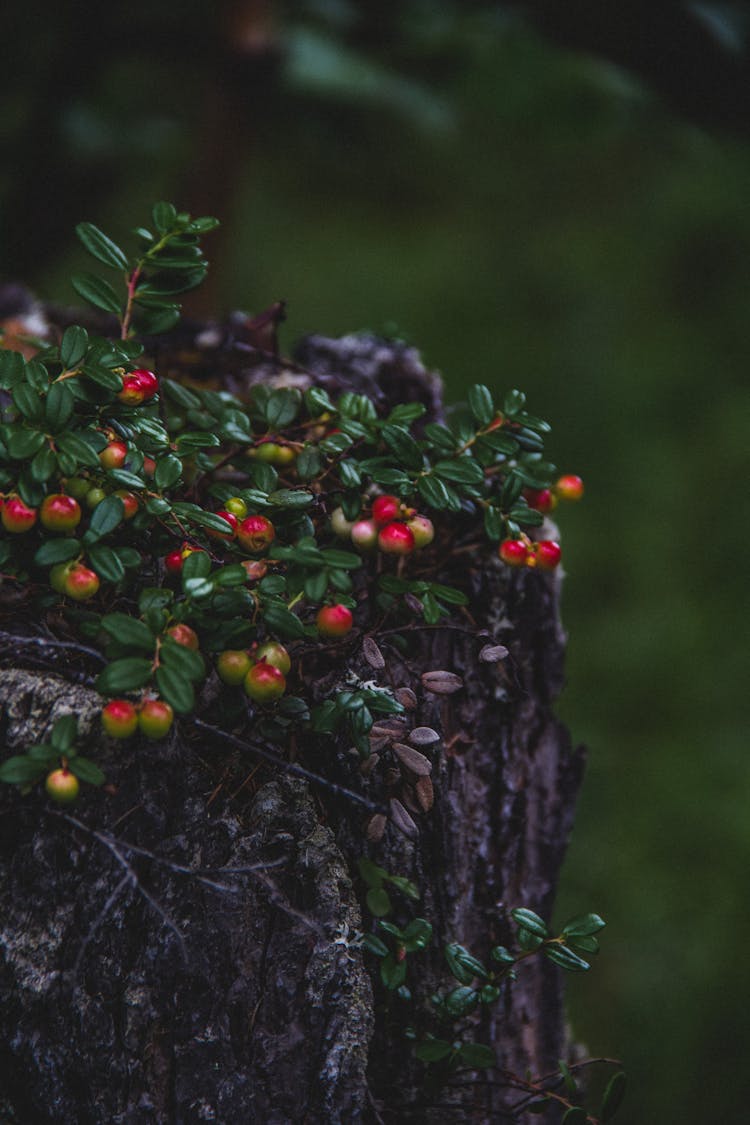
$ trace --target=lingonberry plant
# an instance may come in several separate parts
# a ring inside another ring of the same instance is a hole
[[[503,562],[552,570],[561,561],[558,543],[534,536],[556,496],[577,499],[583,489],[578,477],[557,477],[542,448],[548,424],[526,411],[523,393],[511,390],[498,409],[487,386],[475,385],[448,425],[432,422],[415,431],[425,407],[399,404],[383,418],[367,396],[345,392],[334,402],[325,391],[255,387],[248,402],[225,392],[189,388],[146,367],[141,339],[173,327],[180,314],[174,296],[199,284],[207,271],[199,239],[217,224],[212,218],[192,219],[165,202],[154,207],[151,227],[135,230],[138,247],[131,256],[90,222],[76,229],[86,249],[124,283],[121,291],[95,273],[76,275],[73,286],[88,303],[116,318],[117,329],[108,339],[71,325],[54,345],[43,341],[30,360],[15,351],[0,351],[0,481],[4,537],[0,545],[0,566],[44,612],[59,611],[80,634],[101,644],[107,663],[95,686],[114,700],[103,709],[104,730],[120,739],[138,731],[153,739],[170,731],[172,714],[189,715],[212,665],[227,686],[241,686],[279,731],[307,722],[319,733],[347,726],[363,755],[375,715],[402,710],[390,691],[342,692],[312,709],[287,681],[290,669],[254,652],[260,643],[344,641],[356,624],[366,627],[368,608],[397,621],[416,612],[430,625],[467,603],[462,590],[429,580],[422,558],[456,513],[476,512]],[[383,557],[377,599],[367,608],[355,600],[355,574],[370,551]],[[6,762],[0,780],[16,779]]]
[[[88,272],[72,279],[79,296],[111,318],[112,332],[97,336],[74,324],[56,340],[24,340],[24,351],[0,350],[0,568],[32,610],[100,654],[101,725],[109,738],[159,740],[199,708],[207,679],[230,717],[243,714],[256,734],[282,747],[300,731],[345,737],[360,755],[363,773],[375,764],[379,744],[387,745],[393,775],[401,770],[413,781],[416,803],[427,813],[434,800],[427,749],[439,736],[429,727],[416,727],[400,742],[379,724],[410,709],[409,693],[345,672],[323,697],[310,695],[309,663],[328,650],[345,657],[355,637],[375,670],[385,663],[369,632],[374,625],[393,633],[416,620],[429,629],[469,604],[458,572],[455,586],[436,581],[436,559],[447,555],[459,519],[478,529],[470,549],[488,565],[533,569],[532,582],[548,583],[562,556],[546,518],[560,500],[580,500],[584,483],[571,473],[559,477],[543,451],[548,424],[527,410],[523,393],[513,389],[496,404],[488,387],[476,384],[446,422],[423,422],[424,405],[402,403],[385,413],[365,394],[255,384],[246,396],[185,385],[158,371],[152,338],[175,327],[180,311],[175,297],[200,283],[207,269],[199,239],[217,225],[213,218],[193,219],[166,202],[153,208],[151,225],[135,229],[136,248],[130,255],[90,222],[78,225],[78,238],[113,280]],[[569,970],[589,967],[575,949],[593,952],[602,921],[593,913],[567,923],[556,937],[531,910],[514,910],[518,953],[496,945],[489,968],[456,943],[445,945],[446,962],[459,987],[433,997],[433,1017],[460,1025],[448,1037],[420,1029],[417,1057],[446,1071],[495,1065],[491,1048],[470,1041],[465,1021],[475,1009],[495,1002],[520,961],[536,953]],[[388,887],[413,900],[420,896],[414,885],[365,860],[360,867],[375,925],[364,944],[378,959],[384,989],[408,999],[407,957],[428,947],[433,927],[423,917],[395,925]],[[77,800],[81,782],[101,787],[104,772],[75,750],[76,720],[68,715],[56,723],[49,740],[1,763],[0,779],[26,792],[42,781],[50,798],[61,805]],[[566,1108],[565,1122],[595,1121],[571,1101],[573,1076],[560,1071],[569,1096],[526,1084],[529,1111],[555,1100]],[[452,672],[434,671],[421,676],[426,691],[450,695],[462,681]],[[408,837],[416,830],[406,805],[392,797],[391,818]],[[366,826],[371,843],[382,837],[386,817],[378,810]],[[607,1120],[622,1092],[619,1077],[606,1097],[600,1120]]]

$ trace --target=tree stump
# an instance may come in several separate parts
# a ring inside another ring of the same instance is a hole
[[[409,705],[402,722],[383,724],[379,744],[388,779],[364,773],[346,745],[331,745],[324,760],[298,747],[300,764],[340,786],[334,791],[245,754],[188,719],[163,744],[117,744],[100,734],[100,700],[90,685],[99,667],[83,653],[43,643],[50,636],[13,635],[12,607],[4,609],[0,705],[7,752],[43,739],[60,713],[74,712],[111,784],[67,811],[53,809],[40,793],[21,796],[3,785],[0,796],[0,1121],[22,1125],[191,1125],[198,1122],[325,1125],[506,1121],[519,1095],[503,1082],[504,1072],[547,1074],[567,1051],[560,972],[542,957],[528,962],[495,1005],[474,1016],[476,1039],[496,1049],[498,1071],[462,1072],[442,1088],[429,1081],[404,1032],[408,1025],[428,1026],[431,992],[449,982],[442,946],[457,940],[485,959],[493,944],[510,942],[509,909],[522,905],[549,916],[584,762],[552,711],[563,675],[564,636],[558,618],[559,577],[505,568],[490,551],[471,552],[468,515],[456,521],[456,548],[439,579],[466,589],[471,605],[448,624],[409,630],[406,653],[386,634],[353,639],[344,662],[324,664],[316,690],[321,696],[346,674],[398,689]],[[240,390],[261,378],[366,391],[384,402],[423,400],[430,421],[442,414],[439,383],[409,347],[365,337],[306,340],[295,364],[284,364],[223,327],[206,327],[171,342],[158,361],[171,374],[217,374]],[[385,994],[375,958],[363,949],[357,935],[371,928],[356,864],[361,855],[417,884],[422,900],[412,910],[434,925],[431,948],[410,958],[411,1003]],[[433,807],[428,787],[392,754],[416,726],[434,728],[441,740],[423,751],[432,760]],[[424,673],[450,671],[462,679],[455,694],[434,693]]]

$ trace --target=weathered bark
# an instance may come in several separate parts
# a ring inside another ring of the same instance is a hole
[[[418,826],[413,839],[390,821],[379,844],[366,841],[367,813],[344,798],[263,765],[257,790],[216,785],[253,767],[204,730],[186,729],[163,744],[111,744],[98,733],[99,699],[85,682],[97,668],[59,648],[43,655],[23,640],[6,648],[20,668],[0,672],[0,706],[8,750],[43,738],[62,709],[77,712],[115,791],[92,792],[69,814],[52,810],[40,795],[0,791],[0,1122],[43,1125],[223,1122],[298,1123],[498,1121],[517,1098],[501,1085],[502,1069],[544,1075],[566,1051],[559,971],[542,959],[529,961],[495,1006],[476,1017],[475,1039],[495,1046],[499,1069],[489,1084],[466,1074],[441,1091],[425,1090],[425,1071],[403,1034],[406,1024],[428,1027],[431,991],[449,981],[442,952],[445,941],[461,941],[480,957],[509,938],[508,909],[522,904],[548,915],[571,823],[583,762],[551,709],[562,680],[564,641],[558,618],[558,579],[530,572],[510,572],[483,550],[481,560],[468,549],[447,560],[441,581],[460,580],[472,599],[462,625],[410,630],[406,657],[388,632],[376,637],[386,668],[374,671],[358,643],[346,668],[322,676],[320,693],[346,672],[414,692],[415,704],[400,729],[433,726],[442,740],[430,749],[436,804],[425,814],[415,796],[416,776],[401,767],[386,743],[377,769],[366,776],[345,746],[328,748],[326,759],[301,756],[304,764],[382,805],[395,797]],[[371,924],[361,911],[355,861],[362,855],[418,884],[423,898],[414,911],[434,924],[433,947],[410,958],[411,1003],[386,1001],[374,958],[362,952],[354,935]],[[393,401],[418,397],[439,414],[439,388],[409,348],[350,337],[338,342],[312,339],[300,353],[301,363],[281,376],[379,392]],[[201,361],[212,370],[220,358],[237,384],[278,374],[278,363],[232,344]],[[460,673],[465,687],[449,697],[424,690],[420,675],[437,668]],[[483,663],[479,653],[489,642],[508,646],[507,658]],[[456,520],[456,543],[468,542],[469,517]]]

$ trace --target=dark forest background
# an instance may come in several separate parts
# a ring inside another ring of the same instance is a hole
[[[358,329],[404,336],[442,373],[453,399],[471,382],[526,390],[532,408],[554,424],[550,446],[560,468],[586,478],[586,502],[562,510],[569,681],[560,708],[575,737],[590,747],[589,770],[561,893],[560,916],[594,908],[608,920],[603,953],[589,977],[567,983],[572,1024],[592,1053],[623,1057],[632,1080],[624,1122],[744,1122],[750,967],[747,948],[750,852],[747,628],[750,233],[750,92],[745,4],[455,3],[351,2],[183,4],[134,2],[126,6],[4,5],[0,145],[0,274],[29,283],[41,297],[75,301],[68,274],[85,263],[74,244],[72,225],[85,218],[118,235],[143,222],[154,199],[169,198],[190,211],[220,215],[210,284],[192,300],[191,312],[204,316],[238,307],[257,312],[280,297],[290,302],[285,347],[307,331],[339,334]]]

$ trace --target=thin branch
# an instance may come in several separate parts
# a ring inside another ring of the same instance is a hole
[[[288,761],[258,745],[239,738],[200,719],[194,718],[192,721],[193,725],[219,738],[238,749],[251,753],[276,766],[281,770],[321,786],[362,806],[371,812],[387,813],[387,809],[356,792],[296,764]]]
[[[0,644],[5,643],[19,645],[26,645],[44,648],[49,648],[76,651],[82,654],[95,659],[103,664],[107,663],[106,659],[103,654],[94,649],[77,643],[54,640],[42,637],[31,637],[21,636],[4,631],[0,631]]]

